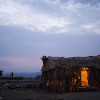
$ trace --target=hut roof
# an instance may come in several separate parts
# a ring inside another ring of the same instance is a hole
[[[67,57],[69,58],[61,57],[55,57],[47,56],[49,57],[43,56],[42,59],[44,62],[46,58],[46,64],[43,64],[42,70],[47,70],[52,69],[56,67],[60,67],[64,68],[68,67],[67,68],[74,66],[83,67],[81,66],[86,66],[91,67],[92,66],[93,67],[100,68],[100,56],[95,56],[81,57]]]

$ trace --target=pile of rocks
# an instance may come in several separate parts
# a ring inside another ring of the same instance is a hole
[[[27,88],[36,89],[42,89],[42,87],[41,83],[37,82],[34,80],[0,80],[0,89],[3,89],[1,90],[6,89],[29,89]]]

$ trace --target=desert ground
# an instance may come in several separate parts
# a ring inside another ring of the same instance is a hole
[[[9,89],[5,90],[0,90],[0,100],[100,100],[100,91],[92,91],[88,92],[90,91],[82,92],[76,92],[62,93],[51,93],[43,91],[38,91],[30,89],[20,89],[22,90],[18,89]]]
[[[39,84],[39,83],[33,80],[24,80],[20,81],[16,80],[0,80],[0,100],[100,100],[100,93],[99,89],[98,91],[92,91],[76,92],[67,92],[59,93],[47,92],[47,91],[42,89],[42,90],[40,89]]]

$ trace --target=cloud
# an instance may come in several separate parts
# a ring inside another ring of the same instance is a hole
[[[49,3],[54,4],[54,5],[59,3],[61,1],[59,0],[42,0],[45,2]]]
[[[84,35],[86,31],[90,29],[94,22],[96,22],[100,21],[100,2],[95,2],[95,7],[93,4],[94,0],[91,1],[89,0],[83,2],[83,0],[62,0],[27,0],[0,0],[0,24],[2,25],[19,26],[27,29],[33,31],[46,33],[55,34],[60,34],[64,33],[68,34],[72,33],[77,34],[83,33]],[[99,25],[96,25],[95,27],[95,31],[91,30],[92,33],[99,34]],[[91,23],[91,25],[88,25],[88,23]]]
[[[81,26],[89,32],[97,32],[95,33],[100,34],[100,24],[96,23],[92,23],[88,24]]]
[[[39,10],[34,7],[32,7],[28,5],[22,5],[21,3],[10,0],[4,0],[6,1],[1,0],[0,3],[0,24],[5,25],[16,25],[24,27],[28,29],[40,31],[44,31],[49,30],[53,27],[57,27],[60,28],[66,25],[67,24],[69,24],[65,22],[64,18],[61,18],[53,16],[43,12],[37,11]]]
[[[99,30],[100,26],[100,4],[98,1],[95,6],[93,4],[92,6],[90,2],[88,2],[84,3],[79,0],[79,2],[76,2],[75,0],[72,0],[68,1],[64,3],[61,5],[60,6],[63,12],[63,13],[70,12],[64,16],[68,16],[70,17],[69,20],[72,20],[73,24],[68,26],[70,26],[69,28],[71,29],[67,29],[68,27],[65,28],[68,30],[69,30],[69,31],[71,34],[74,30],[74,33],[78,32],[80,33],[87,34],[88,31],[88,33],[92,32],[90,33],[100,34],[99,32],[100,32]]]

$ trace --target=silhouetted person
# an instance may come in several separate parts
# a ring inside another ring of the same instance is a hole
[[[13,77],[13,72],[11,72],[11,77]]]
[[[2,76],[3,71],[1,70],[0,70],[0,74],[1,78]]]

